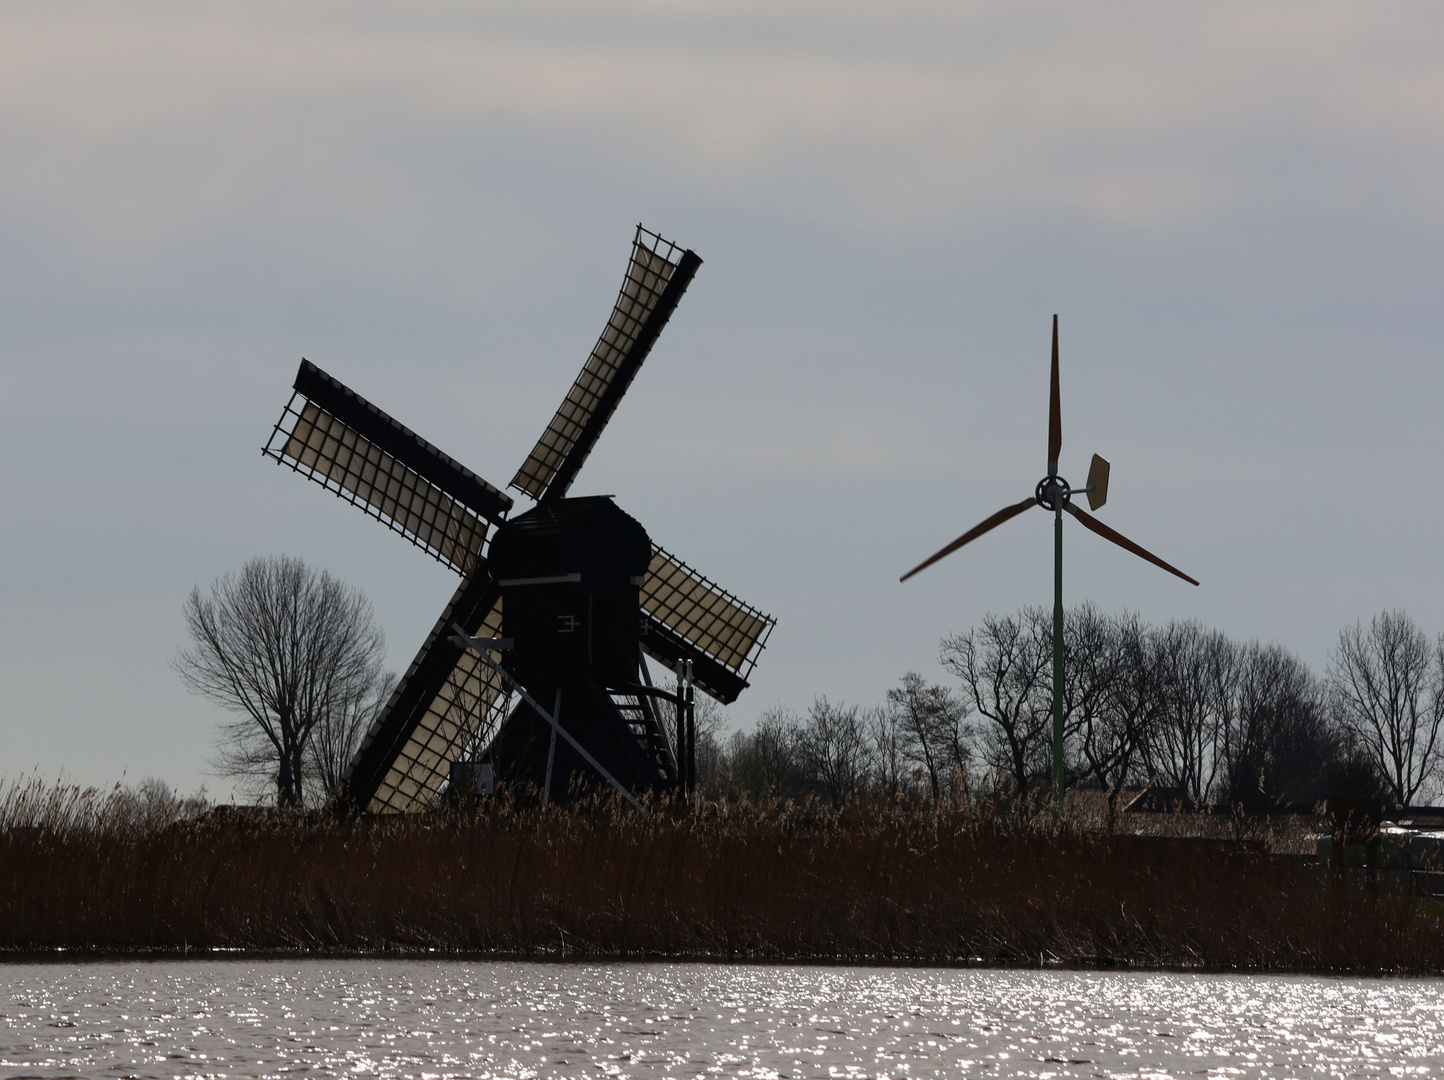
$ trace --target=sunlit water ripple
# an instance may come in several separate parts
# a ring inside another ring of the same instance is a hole
[[[390,1077],[928,1077],[1437,1076],[1444,1072],[1444,981],[1044,971],[845,968],[648,963],[548,964],[441,961],[243,961],[11,964],[0,968],[0,1072],[9,1077],[271,1077],[303,1074]]]

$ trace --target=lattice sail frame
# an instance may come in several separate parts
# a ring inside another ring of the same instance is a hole
[[[461,650],[447,680],[433,699],[364,808],[369,813],[407,813],[434,805],[447,783],[449,763],[474,757],[474,747],[488,743],[506,714],[508,698],[500,675],[469,650]],[[397,696],[420,662],[441,635],[449,636],[452,611],[465,586],[464,582],[423,646],[404,679],[398,683]],[[500,637],[502,605],[499,597],[475,636]],[[394,706],[395,696],[367,734],[352,763],[353,770]],[[491,653],[493,661],[501,662],[500,653]]]
[[[639,225],[634,240],[631,262],[607,324],[577,378],[540,439],[511,482],[511,486],[539,500],[587,425],[634,345],[679,262],[684,249]]]
[[[722,665],[745,682],[765,645],[776,620],[745,603],[654,543],[651,562],[641,590],[641,604],[643,611],[693,646]]]
[[[303,474],[383,523],[464,576],[474,568],[485,544],[488,521],[503,520],[511,499],[310,363],[303,360],[294,391],[262,453]],[[343,410],[356,417],[353,423],[335,413]],[[357,423],[368,427],[375,439],[357,429]],[[417,469],[433,473],[435,481]]]

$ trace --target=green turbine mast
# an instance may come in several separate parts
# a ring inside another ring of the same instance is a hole
[[[1065,780],[1063,736],[1064,645],[1062,517],[1065,510],[1091,531],[1196,586],[1199,582],[1125,537],[1072,503],[1072,496],[1086,493],[1091,510],[1101,509],[1107,498],[1110,463],[1097,454],[1093,455],[1085,487],[1073,490],[1057,471],[1062,442],[1059,368],[1058,321],[1056,313],[1053,320],[1047,475],[1037,483],[1033,496],[998,511],[903,575],[899,581],[904,581],[970,542],[1035,505],[1054,513],[1054,595],[1052,684],[1053,698],[1053,779],[1056,798],[1061,805]]]

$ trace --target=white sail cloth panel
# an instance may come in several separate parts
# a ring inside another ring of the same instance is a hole
[[[504,685],[498,672],[468,650],[461,650],[449,675],[387,771],[365,808],[368,813],[408,813],[433,806],[445,787],[451,762],[463,760],[473,745],[486,742],[501,719],[495,708],[504,698]],[[502,604],[499,598],[475,635],[480,638],[500,638]],[[417,657],[424,657],[438,635],[449,635],[453,599]],[[417,666],[415,661],[397,691],[412,677]],[[500,664],[502,656],[494,652],[491,658]],[[389,715],[390,705],[380,716]],[[364,743],[356,760],[367,747]]]
[[[444,563],[465,575],[474,567],[485,540],[487,524],[479,516],[336,417],[305,399],[290,432],[280,431],[285,438],[278,450],[269,445],[267,454],[290,462],[297,469],[368,511]]]
[[[632,259],[610,319],[577,379],[536,445],[510,484],[533,498],[539,498],[578,439],[638,337],[647,317],[651,314],[677,265],[643,245],[639,238],[634,243]]]
[[[718,587],[667,552],[654,544],[651,562],[641,590],[641,606],[646,613],[742,678],[746,678],[767,635],[775,621]]]

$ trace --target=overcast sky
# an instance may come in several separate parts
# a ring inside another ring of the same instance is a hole
[[[0,2],[0,776],[33,770],[99,783],[156,776],[187,792],[204,782],[216,714],[181,688],[168,663],[183,642],[183,597],[257,554],[297,554],[367,591],[402,670],[455,586],[449,571],[357,511],[259,454],[304,355],[498,486],[506,485],[572,381],[610,310],[638,220],[698,252],[705,264],[572,490],[613,494],[661,543],[780,621],[732,721],[745,726],[770,704],[804,707],[815,695],[872,704],[909,668],[939,679],[937,642],[983,615],[1051,599],[1051,521],[1035,510],[902,586],[897,575],[999,507],[1028,495],[1045,467],[1049,319],[1062,320],[1063,474],[1080,483],[1095,450],[1114,462],[1106,521],[1203,581],[1197,590],[1068,523],[1066,597],[1283,643],[1319,669],[1344,623],[1403,606],[1431,633],[1444,630],[1440,479],[1444,16],[1437,4],[668,2],[89,4]]]

